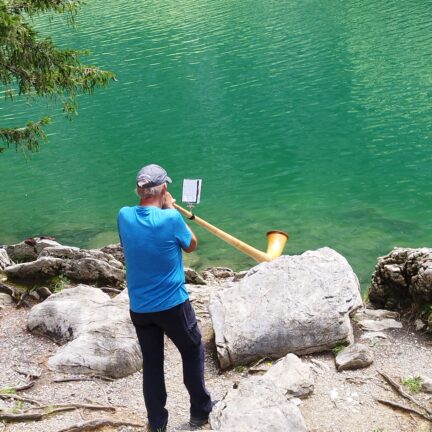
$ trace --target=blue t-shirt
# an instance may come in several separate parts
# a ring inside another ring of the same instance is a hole
[[[162,209],[151,206],[135,206],[133,207],[123,207],[120,211],[118,217],[118,227],[120,239],[124,250],[126,265],[126,277],[130,301],[130,307],[133,312],[155,312],[169,309],[185,301],[188,297],[185,285],[185,279],[182,258],[182,247],[186,249],[190,246],[192,235],[179,212],[173,209]]]

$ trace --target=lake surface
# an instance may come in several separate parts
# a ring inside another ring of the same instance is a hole
[[[294,254],[325,246],[333,247],[347,258],[366,288],[377,258],[397,246],[418,247],[432,245],[432,9],[427,1],[261,1],[166,0],[162,1],[91,0],[79,13],[76,32],[67,27],[63,18],[36,21],[40,29],[61,45],[93,50],[88,60],[116,72],[118,81],[91,97],[79,97],[79,115],[70,122],[61,115],[61,109],[42,102],[24,106],[3,101],[0,106],[1,124],[11,126],[51,113],[55,122],[48,128],[49,140],[29,161],[13,151],[0,155],[0,243],[9,244],[40,233],[55,236],[61,243],[95,248],[116,241],[116,217],[119,207],[135,204],[134,179],[139,167],[153,162],[164,166],[174,181],[170,189],[179,199],[183,178],[203,178],[202,202],[195,213],[259,249],[266,250],[265,232],[272,229],[285,230],[291,235],[285,253]],[[253,261],[192,223],[201,243],[197,252],[191,259],[194,266],[226,265],[239,270],[251,266]]]

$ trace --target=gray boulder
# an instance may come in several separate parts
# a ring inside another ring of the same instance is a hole
[[[243,364],[268,356],[275,358],[281,357],[289,353],[304,354],[331,349],[335,344],[352,341],[352,329],[349,315],[362,305],[358,279],[346,259],[329,247],[314,251],[310,251],[298,256],[282,256],[275,260],[267,263],[262,263],[251,269],[243,279],[228,289],[220,289],[211,294],[209,308],[214,329],[218,358],[222,368]]]
[[[387,255],[378,259],[372,279],[368,297],[371,303],[378,307],[393,310],[403,309],[412,305],[412,304],[421,305],[432,303],[432,248],[411,249],[407,248],[395,248]]]
[[[293,354],[289,354],[270,368],[263,376],[250,378],[240,383],[237,389],[230,390],[222,401],[217,404],[210,416],[210,424],[214,430],[244,432],[306,432],[306,426],[298,408],[290,398],[294,396],[305,396],[313,390],[313,380],[309,367],[302,363],[300,359]]]
[[[96,255],[96,258],[90,255],[85,258],[84,253],[77,253],[75,258],[56,257],[57,252],[57,248],[49,248],[49,252],[44,251],[42,256],[35,261],[14,265],[6,268],[5,272],[8,278],[26,283],[43,282],[49,281],[53,277],[62,275],[74,281],[102,285],[119,286],[124,282],[125,278],[123,267],[120,263],[111,256],[102,256]],[[73,250],[75,248],[68,248],[60,247],[59,249],[63,252],[67,249]],[[102,253],[98,251],[100,254],[107,255]]]
[[[112,255],[115,259],[125,265],[125,261],[124,254],[122,246],[118,243],[119,244],[111,244],[100,248],[100,251],[108,254]]]
[[[352,369],[358,369],[367,367],[373,363],[373,357],[372,353],[368,347],[364,345],[355,343],[344,349],[343,351],[339,352],[335,359],[336,363],[337,370],[340,371]]]
[[[57,242],[51,238],[43,237],[35,237],[33,238],[29,238],[19,243],[14,245],[10,245],[6,247],[6,251],[11,259],[16,262],[26,262],[36,260],[42,250],[47,247],[62,246]]]
[[[0,310],[3,309],[8,306],[12,305],[14,302],[12,297],[8,294],[4,293],[0,293]]]
[[[43,302],[33,307],[29,315],[27,326],[31,332],[48,336],[60,344],[64,344],[48,362],[49,369],[65,373],[74,373],[95,374],[117,378],[126,376],[142,368],[141,354],[133,325],[130,320],[127,294],[126,290],[113,299],[100,290],[84,285],[80,285],[50,296]]]
[[[304,398],[313,392],[314,388],[314,380],[310,366],[303,362],[294,354],[288,354],[273,365],[264,376],[266,382],[271,383],[282,391],[283,394],[293,397]]]
[[[2,271],[7,267],[14,264],[13,262],[8,255],[6,249],[2,248],[0,248],[0,271]]]

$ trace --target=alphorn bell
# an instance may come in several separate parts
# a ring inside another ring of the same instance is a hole
[[[218,237],[252,258],[259,262],[267,262],[279,257],[282,253],[288,239],[288,234],[282,231],[271,231],[267,232],[267,237],[268,245],[266,253],[259,250],[251,246],[223,231],[175,203],[174,202],[174,207],[187,218],[194,221],[201,226]]]

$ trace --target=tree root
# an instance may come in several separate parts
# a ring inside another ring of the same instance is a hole
[[[394,380],[384,373],[380,371],[378,371],[381,376],[402,396],[407,399],[413,403],[418,407],[424,410],[430,416],[432,416],[432,412],[419,401],[405,391],[402,387],[402,386],[395,382]]]
[[[376,401],[381,403],[385,405],[391,406],[391,407],[407,411],[407,412],[414,413],[429,421],[432,421],[432,416],[423,413],[418,410],[392,401],[381,399],[375,399]]]
[[[146,426],[142,424],[138,424],[122,421],[114,421],[107,419],[97,419],[95,420],[87,421],[77,424],[71,426],[60,430],[57,432],[83,432],[90,431],[106,426],[116,427],[123,426],[127,426],[140,428],[144,428]]]

